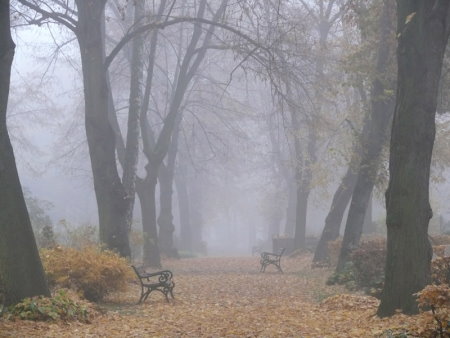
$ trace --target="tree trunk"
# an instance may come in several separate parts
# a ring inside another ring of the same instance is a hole
[[[359,162],[359,154],[357,154],[355,150],[348,167],[347,171],[333,197],[331,208],[326,218],[324,228],[320,239],[315,251],[313,263],[324,263],[329,260],[328,243],[330,241],[336,240],[339,236],[340,229],[344,213],[348,205],[353,192],[357,177],[357,174],[355,166],[355,162]]]
[[[307,187],[301,186],[297,188],[297,194],[296,217],[296,221],[294,241],[294,245],[295,249],[299,249],[305,247],[306,231],[306,227],[307,209],[309,194],[309,189],[303,189]]]
[[[0,8],[0,206],[0,277],[5,293],[5,305],[16,304],[24,298],[39,295],[50,296],[50,294],[36,244],[17,171],[13,150],[7,130],[6,116],[10,84],[11,67],[14,55],[15,47],[10,31],[10,6],[9,1],[0,1]]]
[[[294,182],[287,182],[288,184],[288,203],[286,211],[286,219],[285,230],[284,232],[286,236],[290,237],[294,237],[295,232],[296,212],[296,189],[294,184],[291,184]]]
[[[145,266],[156,267],[161,267],[161,262],[158,241],[158,237],[156,217],[156,199],[155,201],[157,179],[156,175],[152,176],[147,176],[145,180],[140,180],[136,186],[136,191],[137,191],[141,207],[144,245],[143,246],[143,263]],[[154,172],[152,169],[150,172]]]
[[[77,36],[80,48],[83,75],[85,102],[85,125],[93,175],[94,185],[98,208],[99,218],[99,228],[100,240],[110,249],[116,251],[124,257],[130,257],[130,251],[126,218],[127,212],[127,196],[118,173],[115,154],[115,135],[108,119],[108,103],[109,95],[106,70],[104,66],[104,33],[102,29],[102,23],[104,19],[104,12],[105,0],[77,0],[78,16]]]
[[[340,272],[350,259],[350,255],[353,250],[358,247],[362,233],[366,209],[371,196],[379,166],[382,150],[386,140],[393,113],[394,103],[394,98],[385,93],[391,90],[393,81],[390,78],[390,63],[393,52],[393,45],[391,42],[393,34],[393,20],[391,20],[394,4],[393,0],[385,0],[379,22],[379,42],[376,59],[376,71],[375,78],[372,83],[371,93],[370,122],[364,126],[362,133],[362,156],[358,171],[358,175],[353,193],[345,229],[341,250],[336,270]]]
[[[397,99],[391,136],[390,152],[390,181],[386,192],[387,224],[387,256],[385,272],[385,283],[378,312],[379,316],[389,316],[394,314],[397,308],[408,314],[419,312],[414,294],[425,287],[430,281],[430,267],[432,251],[428,238],[428,227],[432,214],[429,198],[429,188],[430,166],[435,134],[435,119],[438,89],[445,49],[448,41],[450,29],[449,16],[450,1],[397,0],[398,35],[398,76]]]
[[[175,177],[175,181],[177,190],[178,204],[179,208],[180,228],[180,248],[187,251],[191,252],[193,248],[192,243],[192,231],[190,211],[190,201],[188,193],[186,177],[186,170],[179,164]]]
[[[190,198],[190,207],[191,225],[192,245],[193,251],[198,253],[205,254],[206,248],[204,244],[202,235],[203,229],[203,217],[201,212],[202,208],[202,194],[200,178],[199,178],[197,173],[192,180],[188,181],[188,190]]]
[[[130,88],[127,136],[124,160],[122,165],[123,169],[123,176],[122,181],[126,194],[126,213],[125,217],[126,227],[128,231],[127,236],[131,229],[132,223],[136,191],[136,176],[139,152],[140,123],[140,114],[142,109],[143,93],[143,74],[144,62],[143,58],[144,46],[144,40],[142,34],[138,34],[133,40],[132,45],[130,69]],[[134,27],[136,29],[143,24],[143,17],[145,14],[144,0],[138,0],[134,2]]]
[[[363,234],[369,234],[374,232],[373,225],[372,227],[373,221],[372,223],[373,203],[373,197],[374,193],[372,190],[372,194],[370,196],[366,210],[363,225]]]
[[[175,228],[173,221],[172,207],[175,163],[178,150],[178,139],[182,117],[181,112],[177,119],[168,153],[167,166],[162,165],[159,172],[160,192],[160,213],[158,218],[159,230],[159,242],[161,251],[169,257],[178,257],[178,253],[173,242],[173,235]]]

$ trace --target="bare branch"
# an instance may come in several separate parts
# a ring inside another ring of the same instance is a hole
[[[159,29],[163,29],[169,26],[184,22],[193,23],[202,23],[216,26],[233,33],[250,43],[269,53],[270,53],[269,48],[265,47],[260,43],[237,29],[223,23],[215,22],[209,19],[194,17],[179,17],[174,19],[162,22],[153,22],[146,25],[142,26],[135,30],[125,35],[111,52],[105,59],[105,67],[108,68],[114,59],[123,47],[138,34],[141,34],[150,30]]]
[[[68,28],[75,33],[77,33],[77,26],[78,22],[69,16],[65,14],[53,12],[50,12],[43,9],[39,6],[27,0],[18,0],[21,4],[28,7],[29,8],[42,15],[42,19],[50,18],[61,24],[62,24]]]

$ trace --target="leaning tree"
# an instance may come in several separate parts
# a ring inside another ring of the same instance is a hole
[[[50,295],[43,269],[36,244],[17,171],[13,150],[8,133],[6,121],[7,106],[9,94],[11,69],[15,49],[15,45],[12,39],[10,29],[10,5],[8,0],[0,1],[0,207],[0,277],[5,293],[5,301],[6,305],[17,303],[23,298],[38,295]]]

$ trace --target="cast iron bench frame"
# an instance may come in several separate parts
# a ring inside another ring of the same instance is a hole
[[[168,303],[169,301],[169,293],[173,300],[174,299],[173,292],[173,288],[176,286],[172,279],[173,275],[171,271],[167,270],[160,271],[151,273],[146,272],[143,267],[138,267],[131,265],[139,279],[141,287],[141,294],[139,299],[138,304],[144,302],[152,291],[160,291],[165,297]]]
[[[281,268],[281,258],[284,252],[285,252],[285,248],[281,248],[278,254],[274,253],[264,252],[261,253],[261,257],[260,261],[261,267],[260,272],[265,272],[266,267],[271,264],[276,266],[275,267],[277,268],[279,272],[283,273],[283,271]]]

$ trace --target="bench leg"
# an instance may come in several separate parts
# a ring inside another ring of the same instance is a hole
[[[265,271],[267,264],[263,264],[265,263],[261,264],[261,267],[260,272],[265,272]]]
[[[275,264],[279,272],[283,273],[283,269],[282,271],[280,264]]]
[[[151,291],[148,288],[146,291],[142,290],[141,293],[140,300],[139,298],[138,304],[140,304],[146,300],[148,296]]]

